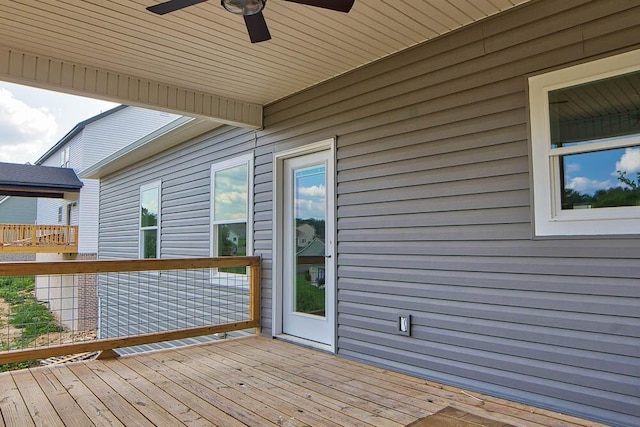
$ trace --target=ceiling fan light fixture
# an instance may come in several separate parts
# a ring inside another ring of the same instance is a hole
[[[261,12],[264,8],[267,0],[221,0],[222,6],[228,11],[234,14],[242,15],[247,16],[254,15]]]

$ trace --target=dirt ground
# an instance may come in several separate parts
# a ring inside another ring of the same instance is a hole
[[[9,322],[8,316],[10,311],[10,305],[4,301],[0,300],[0,341],[2,342],[3,346],[13,344],[16,340],[20,338],[22,334],[22,330],[13,326]]]

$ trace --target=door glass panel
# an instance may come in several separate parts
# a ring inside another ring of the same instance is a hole
[[[295,240],[294,245],[295,249],[294,269],[295,285],[293,294],[295,311],[301,313],[324,317],[326,304],[325,283],[325,253],[326,187],[326,165],[322,164],[293,170],[293,210],[295,217],[293,235]]]

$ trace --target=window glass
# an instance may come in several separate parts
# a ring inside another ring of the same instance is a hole
[[[247,176],[248,168],[246,163],[238,166],[214,172],[214,215],[215,221],[234,221],[246,219],[247,213],[248,187],[247,189]]]
[[[246,156],[241,158],[228,161],[212,166],[212,187],[213,191],[212,204],[212,251],[214,257],[227,256],[246,256],[249,252],[248,247],[249,225],[248,221],[249,209],[249,182],[250,158]],[[217,272],[225,273],[246,274],[246,267],[222,268]]]
[[[159,246],[159,237],[160,193],[160,181],[142,186],[140,190],[140,241],[139,254],[140,258],[158,258]]]
[[[640,49],[530,77],[529,85],[533,199],[535,234],[540,236],[563,235],[619,235],[640,234]]]
[[[157,258],[157,237],[158,229],[148,229],[146,230],[142,230],[142,243],[143,241],[142,250],[142,257],[146,259],[153,259]]]
[[[561,195],[561,210],[583,209],[640,205],[640,146],[634,145],[622,147],[625,143],[634,144],[634,136],[640,135],[640,72],[634,72],[556,90],[549,91],[549,117],[552,149],[572,147],[572,153],[559,156]]]
[[[141,192],[141,227],[146,227],[157,226],[158,208],[158,188],[152,188]]]
[[[640,189],[638,185],[638,174],[636,170],[640,164],[640,146],[622,148],[561,156],[562,204],[562,210],[631,206],[640,206]]]
[[[560,89],[549,91],[549,112],[551,136],[551,147],[555,148],[593,143],[594,141],[636,134],[640,134],[640,71],[634,72]]]

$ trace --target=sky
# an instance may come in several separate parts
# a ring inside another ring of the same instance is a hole
[[[295,170],[295,217],[303,219],[314,218],[320,220],[325,220],[326,200],[326,185],[325,181],[326,169],[325,165],[320,165]]]
[[[566,187],[574,190],[580,193],[592,195],[598,190],[605,190],[614,187],[627,187],[619,181],[617,171],[625,171],[629,179],[636,180],[636,175],[640,170],[640,147],[629,147],[590,153],[565,156],[565,179]]]
[[[19,163],[34,163],[43,154],[64,136],[78,123],[118,105],[117,103],[91,99],[28,87],[4,82],[0,82],[0,162]]]

